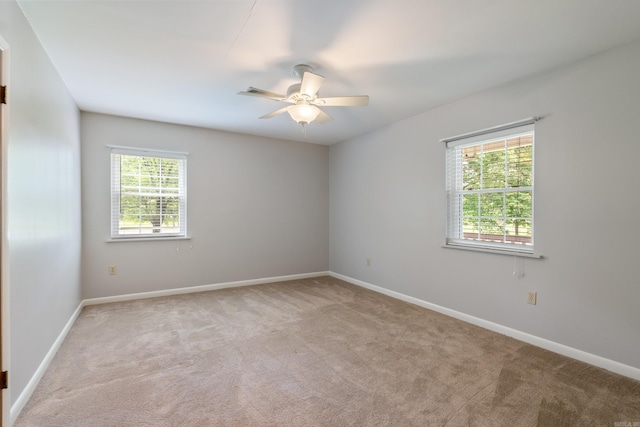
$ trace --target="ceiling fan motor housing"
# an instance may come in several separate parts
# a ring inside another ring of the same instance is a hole
[[[287,90],[287,99],[289,99],[296,100],[300,95],[300,91],[301,85],[302,84],[298,83],[290,86]]]
[[[317,97],[317,94],[312,98],[305,94],[301,94],[300,91],[301,87],[301,83],[297,83],[290,86],[287,90],[287,99],[291,101],[296,103],[300,101],[305,101],[310,102]]]

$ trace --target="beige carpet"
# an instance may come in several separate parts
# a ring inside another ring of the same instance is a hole
[[[610,426],[640,423],[640,383],[445,316],[327,277],[319,278],[88,307],[84,309],[33,396],[14,425],[19,426],[451,426]]]

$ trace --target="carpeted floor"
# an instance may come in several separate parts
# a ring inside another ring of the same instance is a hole
[[[86,307],[14,426],[446,426],[613,426],[640,423],[640,383],[422,308],[328,277]]]

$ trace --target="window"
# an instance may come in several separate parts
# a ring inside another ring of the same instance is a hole
[[[186,154],[157,151],[149,151],[111,147],[111,238],[135,238],[186,237]]]
[[[447,191],[448,203],[446,246],[460,248],[529,255],[534,255],[534,220],[533,213],[534,191],[533,157],[534,151],[534,118],[524,121],[443,140],[446,144]]]

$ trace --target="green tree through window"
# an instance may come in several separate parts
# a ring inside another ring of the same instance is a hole
[[[112,202],[117,208],[112,210],[112,237],[130,237],[138,235],[167,235],[178,236],[185,235],[185,200],[184,171],[186,159],[160,156],[112,153]]]
[[[462,185],[464,238],[497,242],[531,243],[532,199],[531,195],[532,179],[532,134],[509,139],[464,147],[460,149],[462,163],[463,179]]]

